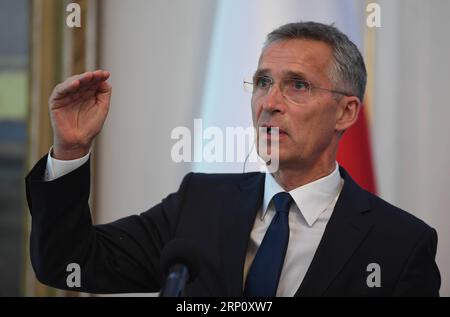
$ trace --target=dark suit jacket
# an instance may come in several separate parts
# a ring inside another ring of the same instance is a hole
[[[188,285],[186,291],[186,296],[242,296],[243,266],[250,234],[256,214],[262,204],[264,184],[264,173],[234,174],[187,174],[178,191],[166,197],[162,202],[140,215],[133,215],[105,225],[92,225],[88,200],[90,189],[90,173],[89,162],[62,178],[49,182],[42,182],[47,156],[39,161],[26,178],[27,199],[32,214],[31,259],[37,277],[42,283],[67,290],[66,279],[69,273],[65,270],[69,263],[78,263],[81,268],[81,287],[74,290],[96,293],[129,292],[154,292],[160,289],[162,279],[159,260],[161,251],[167,242],[175,238],[187,238],[197,245],[201,253],[203,266],[197,279]],[[344,180],[344,186],[309,269],[297,292],[296,296],[437,296],[440,286],[440,275],[434,259],[437,245],[437,234],[433,229],[420,220],[360,188],[341,167],[340,172]],[[381,287],[368,287],[367,278],[371,273],[366,270],[369,263],[377,263],[380,268]]]

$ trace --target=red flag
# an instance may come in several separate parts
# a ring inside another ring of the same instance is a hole
[[[376,193],[376,185],[374,172],[370,138],[366,115],[365,112],[365,107],[362,107],[357,122],[345,132],[340,142],[337,155],[338,163],[346,169],[354,180],[363,188],[373,193]]]

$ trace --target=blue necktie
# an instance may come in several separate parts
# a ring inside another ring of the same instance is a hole
[[[245,296],[256,297],[272,297],[276,296],[279,281],[289,240],[289,210],[292,200],[291,195],[285,191],[277,194],[273,197],[276,213],[270,225],[267,230],[262,242],[257,252],[248,274],[244,292]]]

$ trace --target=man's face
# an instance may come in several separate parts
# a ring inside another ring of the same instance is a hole
[[[252,112],[253,122],[256,128],[267,126],[278,127],[280,131],[279,140],[279,157],[280,167],[301,164],[308,166],[316,162],[334,150],[333,137],[337,135],[336,128],[337,107],[338,103],[332,93],[321,90],[311,90],[310,96],[300,103],[294,103],[285,98],[280,90],[279,81],[288,78],[296,78],[306,80],[314,87],[318,87],[330,89],[335,89],[329,78],[329,67],[333,60],[331,47],[322,42],[310,40],[289,40],[272,43],[264,50],[260,58],[257,74],[273,78],[274,84],[266,95],[261,96],[253,95],[252,100]],[[271,136],[265,133],[259,136],[270,140]]]

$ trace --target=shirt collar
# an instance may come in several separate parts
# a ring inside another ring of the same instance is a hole
[[[343,180],[340,175],[337,162],[336,163],[336,167],[332,173],[319,179],[289,191],[298,208],[309,226],[313,225],[323,211],[325,211],[339,194],[343,185]],[[261,212],[261,218],[264,218],[274,195],[280,192],[284,192],[284,189],[279,185],[271,174],[266,174],[265,180],[263,204]]]

